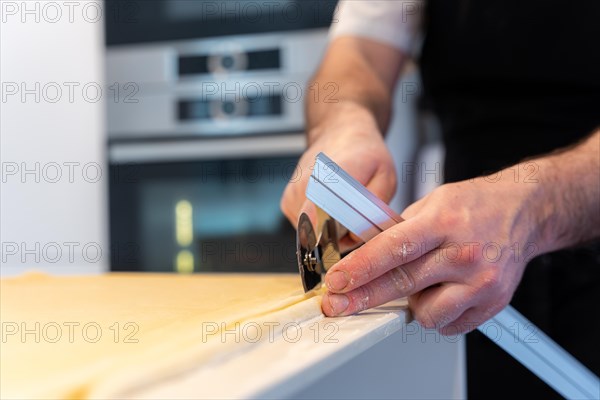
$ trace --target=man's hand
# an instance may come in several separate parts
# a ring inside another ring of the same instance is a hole
[[[326,315],[333,316],[352,314],[397,298],[408,296],[410,307],[416,319],[426,328],[436,328],[443,334],[450,335],[470,331],[496,314],[508,304],[520,280],[527,262],[536,255],[580,243],[600,236],[600,132],[596,132],[578,146],[514,166],[490,176],[441,186],[406,209],[402,215],[405,220],[382,233],[343,259],[328,271],[325,281],[330,292],[324,296],[322,306]],[[523,179],[523,170],[537,172],[534,179]]]
[[[536,224],[525,211],[531,204],[531,192],[536,190],[535,184],[492,182],[480,177],[472,181],[443,185],[421,200],[409,207],[401,216],[406,220],[385,231],[346,257],[331,269],[326,276],[326,284],[330,292],[323,298],[323,310],[328,316],[348,315],[402,297],[409,296],[409,305],[416,319],[426,328],[438,328],[442,334],[456,334],[471,330],[498,312],[508,304],[528,261],[538,253],[537,239],[532,228]]]
[[[317,154],[322,151],[334,159],[338,164],[375,194],[385,201],[389,201],[395,192],[396,184],[396,175],[393,160],[379,131],[373,119],[364,111],[355,106],[347,105],[345,112],[340,113],[340,117],[335,120],[330,120],[329,126],[318,137],[303,155],[298,164],[294,180],[287,185],[281,201],[281,209],[295,227],[301,212],[306,212],[315,223],[315,207],[305,196],[306,188]]]
[[[358,37],[339,37],[332,42],[319,69],[313,79],[311,85],[334,85],[336,89],[335,97],[326,101],[313,101],[312,97],[307,97],[306,109],[308,149],[300,159],[294,180],[286,187],[281,203],[281,209],[295,227],[301,212],[306,212],[315,223],[315,206],[306,201],[305,191],[316,155],[321,151],[336,160],[338,164],[385,201],[389,201],[395,192],[396,182],[395,171],[392,159],[385,145],[382,134],[387,128],[391,112],[391,98],[396,79],[406,59],[402,52],[388,45]]]

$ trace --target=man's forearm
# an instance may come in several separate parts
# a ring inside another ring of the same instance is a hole
[[[540,228],[541,240],[544,250],[551,251],[576,245],[600,237],[600,129],[597,129],[594,133],[572,148],[561,150],[541,158],[533,160],[539,169],[540,203],[537,211]]]
[[[328,97],[327,101],[321,96],[308,96],[306,104],[307,130],[309,137],[309,141],[313,141],[319,135],[331,124],[336,124],[339,118],[354,118],[368,124],[374,124],[380,132],[385,132],[389,123],[391,112],[391,101],[394,83],[403,60],[398,51],[372,41],[354,38],[340,38],[333,42],[328,51],[319,70],[312,80],[310,87],[318,87],[321,91],[326,88],[332,95]]]
[[[369,72],[361,74],[361,67],[337,72],[331,70],[336,66],[326,65],[312,80],[311,85],[317,85],[324,88],[326,84],[336,92],[328,102],[322,100],[309,98],[306,104],[307,128],[309,133],[315,128],[330,121],[337,119],[341,114],[349,115],[353,112],[359,113],[361,117],[371,117],[380,131],[385,131],[389,123],[390,115],[390,93],[379,86],[377,80],[372,77]]]

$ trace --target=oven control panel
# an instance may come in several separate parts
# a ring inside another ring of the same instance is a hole
[[[160,139],[267,134],[303,131],[303,105],[308,99],[334,101],[336,88],[334,83],[316,83],[317,87],[308,87],[308,81],[315,71],[327,45],[327,27],[297,31],[251,34],[110,46],[107,50],[107,82],[112,91],[107,105],[109,140]]]

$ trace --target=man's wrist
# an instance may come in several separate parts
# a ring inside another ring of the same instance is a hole
[[[525,187],[528,199],[525,205],[532,216],[537,244],[541,252],[549,252],[572,246],[596,238],[600,235],[598,209],[600,201],[600,131],[596,132],[577,145],[557,151],[548,155],[520,163],[516,167],[526,164],[535,166],[537,173],[536,181]]]
[[[309,145],[313,143],[322,136],[330,133],[335,134],[340,134],[340,132],[359,135],[381,135],[376,119],[372,112],[365,106],[353,101],[340,101],[329,106],[326,112],[322,112],[317,123],[307,129],[307,140]]]
[[[549,251],[549,247],[546,227],[552,224],[551,220],[554,215],[552,201],[548,198],[549,194],[539,175],[539,169],[544,167],[537,160],[516,164],[489,175],[478,178],[491,196],[503,210],[510,227],[509,235],[510,239],[519,241],[520,246],[535,245],[536,253],[544,253]]]

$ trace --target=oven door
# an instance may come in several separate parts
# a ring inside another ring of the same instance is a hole
[[[106,0],[106,45],[114,45],[199,38],[267,32],[274,32],[321,28],[330,26],[337,0],[260,0],[256,1],[238,0],[214,1],[210,0]]]
[[[289,180],[300,178],[295,166],[304,145],[302,134],[277,137],[264,137],[161,143],[110,143],[109,154],[111,159],[110,180],[111,269],[115,271],[170,271],[184,273],[199,272],[297,272],[295,250],[295,229],[281,213],[279,205],[282,193]]]

